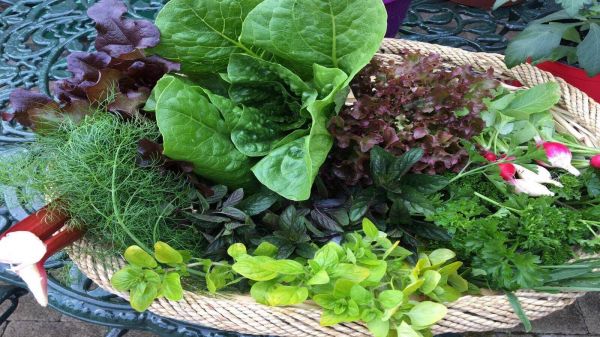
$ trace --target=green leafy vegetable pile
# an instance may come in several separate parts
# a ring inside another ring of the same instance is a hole
[[[248,293],[260,304],[286,307],[307,301],[322,308],[321,325],[363,322],[375,336],[431,336],[430,327],[447,315],[446,305],[466,294],[479,295],[481,287],[507,295],[519,318],[529,323],[512,290],[529,289],[544,291],[600,291],[599,258],[578,259],[579,253],[600,253],[600,152],[556,130],[551,112],[561,97],[556,82],[519,89],[496,80],[492,72],[477,73],[472,68],[443,65],[440,55],[421,55],[403,51],[396,62],[372,60],[385,31],[385,9],[380,0],[170,0],[159,13],[154,23],[126,18],[124,5],[116,0],[102,0],[88,10],[98,29],[96,52],[71,54],[66,61],[73,77],[56,83],[56,99],[19,89],[10,96],[14,110],[3,115],[35,129],[40,137],[0,167],[0,183],[39,191],[48,202],[70,217],[69,226],[87,229],[87,236],[103,248],[93,255],[122,253],[127,264],[111,277],[114,289],[129,293],[132,307],[142,312],[157,299],[182,300],[185,290]],[[583,4],[569,6],[591,11],[596,8]]]
[[[166,75],[158,82],[146,107],[155,111],[157,122],[164,140],[164,153],[171,158],[192,162],[196,173],[213,181],[235,187],[252,188],[257,180],[272,190],[291,200],[305,200],[309,198],[313,182],[332,145],[332,138],[327,129],[329,119],[345,100],[349,82],[376,52],[385,32],[385,9],[380,0],[323,1],[269,0],[204,1],[174,0],[166,4],[155,20],[161,34],[161,41],[151,52],[181,64],[181,73],[186,76]]]

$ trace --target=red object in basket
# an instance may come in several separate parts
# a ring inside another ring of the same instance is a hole
[[[589,77],[586,72],[582,69],[569,65],[558,62],[551,62],[549,61],[538,64],[537,67],[554,75],[563,79],[568,83],[574,86],[587,94],[596,101],[600,103],[600,74],[593,77]]]

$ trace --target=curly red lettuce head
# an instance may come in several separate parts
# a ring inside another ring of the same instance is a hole
[[[369,170],[369,152],[375,144],[395,155],[400,155],[412,148],[422,148],[425,156],[412,168],[415,172],[433,174],[448,172],[457,172],[464,167],[468,159],[468,154],[461,144],[462,139],[468,140],[480,133],[486,125],[479,115],[485,109],[484,98],[492,96],[498,82],[494,80],[492,71],[477,73],[469,66],[447,67],[438,54],[423,55],[405,52],[401,61],[376,58],[362,70],[351,85],[357,102],[345,108],[330,121],[329,129],[336,139],[328,165],[323,172],[326,179],[342,180],[347,185],[368,185],[372,183]]]

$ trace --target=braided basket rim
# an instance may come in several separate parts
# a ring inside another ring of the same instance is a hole
[[[166,317],[216,329],[247,334],[289,336],[371,336],[363,323],[347,323],[329,327],[319,326],[320,310],[310,303],[292,307],[269,307],[254,302],[249,295],[237,295],[233,294],[216,296],[185,291],[183,301],[174,302],[163,299],[156,300],[149,309],[153,313]],[[558,130],[569,133],[586,145],[600,147],[600,105],[584,93],[551,74],[526,64],[508,70],[504,63],[504,56],[499,54],[471,52],[455,48],[408,40],[384,39],[377,58],[397,58],[404,50],[415,51],[425,54],[434,53],[441,55],[443,62],[450,65],[471,65],[475,70],[482,71],[493,68],[496,75],[519,81],[525,87],[529,87],[552,80],[560,85],[562,97],[553,113]],[[511,328],[521,323],[505,295],[492,294],[481,296],[464,296],[448,305],[448,315],[431,328],[434,334],[450,332],[486,331]],[[103,289],[124,298],[128,298],[127,294],[116,291],[110,284],[111,275],[125,264],[120,257],[107,257],[99,261],[87,253],[95,249],[92,242],[82,239],[74,244],[69,250],[70,257],[80,270]],[[529,319],[537,319],[568,306],[585,293],[544,293],[522,290],[515,293]]]

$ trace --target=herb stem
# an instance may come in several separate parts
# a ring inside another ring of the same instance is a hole
[[[149,248],[134,235],[124,223],[123,219],[121,214],[117,203],[116,186],[116,172],[118,164],[118,159],[119,153],[121,149],[121,144],[115,149],[115,154],[113,163],[111,183],[111,192],[112,206],[116,221],[126,234],[141,248],[149,254],[152,255],[153,253]]]
[[[502,204],[488,197],[477,192],[474,192],[474,195],[492,204],[501,208],[504,208],[515,213],[520,214],[521,211],[514,208],[509,207]]]

